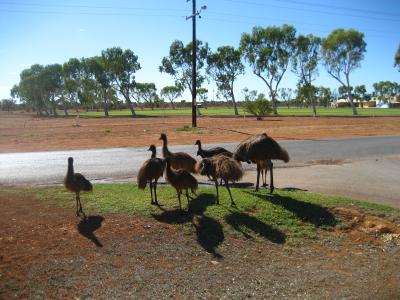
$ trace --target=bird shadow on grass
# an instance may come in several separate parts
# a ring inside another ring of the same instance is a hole
[[[165,210],[160,214],[152,214],[153,218],[160,222],[171,224],[179,224],[192,223],[196,231],[197,241],[202,248],[217,258],[224,258],[217,250],[217,248],[224,240],[224,235],[222,225],[216,220],[210,217],[203,215],[208,206],[215,204],[216,200],[214,194],[202,193],[191,200],[188,207],[188,211],[176,210],[170,210],[172,211]]]
[[[292,212],[296,217],[305,222],[311,223],[317,227],[335,227],[337,223],[335,216],[326,208],[322,206],[316,204],[305,202],[286,196],[282,196],[275,194],[269,195],[265,195],[253,192],[246,192],[253,195],[254,195],[263,200],[271,202],[272,204],[281,206],[286,209]]]
[[[100,216],[90,216],[82,219],[77,226],[78,228],[79,233],[85,237],[90,240],[98,247],[103,247],[102,243],[98,240],[94,233],[94,232],[102,226],[102,222],[104,221],[104,217]]]
[[[269,225],[262,222],[256,218],[245,213],[241,212],[234,212],[229,214],[229,215],[225,217],[226,222],[232,226],[235,230],[240,232],[247,238],[252,238],[252,236],[244,230],[243,226],[244,227],[265,238],[269,240],[274,243],[281,244],[285,243],[286,239],[285,234],[281,231]]]

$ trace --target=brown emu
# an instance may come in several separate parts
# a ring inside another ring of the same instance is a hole
[[[198,183],[195,177],[193,177],[190,173],[185,170],[181,169],[175,170],[171,168],[171,157],[168,157],[165,159],[166,163],[166,180],[176,189],[178,196],[179,204],[179,208],[182,209],[181,202],[181,195],[183,190],[185,190],[188,203],[189,205],[189,198],[188,189],[191,189],[192,193],[198,188]]]
[[[66,189],[76,194],[76,215],[79,216],[79,213],[83,213],[83,215],[85,215],[82,209],[82,207],[80,197],[80,192],[83,191],[92,191],[93,187],[92,185],[82,174],[78,173],[74,173],[73,161],[73,157],[69,157],[68,160],[68,166],[67,173],[64,179],[64,185]]]
[[[257,170],[259,170],[261,175],[262,181],[263,182],[262,186],[265,187],[267,186],[266,181],[266,177],[269,169],[270,171],[270,183],[271,181],[273,186],[273,177],[271,177],[272,171],[272,161],[269,159],[266,160],[262,160],[257,162]]]
[[[137,178],[138,187],[144,190],[149,181],[151,196],[151,204],[155,204],[158,205],[156,190],[157,186],[158,179],[163,176],[164,166],[164,161],[161,159],[156,157],[156,149],[155,145],[150,145],[148,150],[152,152],[151,158],[145,161],[139,170]],[[154,190],[154,199],[153,196],[153,188]]]
[[[205,158],[196,164],[196,171],[202,175],[207,176],[213,180],[215,184],[217,193],[217,204],[219,204],[218,178],[219,179],[223,180],[228,191],[230,196],[231,202],[231,206],[236,206],[231,193],[229,186],[229,181],[235,182],[241,179],[243,175],[243,170],[241,164],[237,161],[231,158],[224,155],[218,155],[211,158]]]
[[[196,161],[193,157],[186,153],[182,152],[177,152],[173,153],[169,151],[168,147],[168,143],[166,134],[162,133],[159,139],[163,141],[162,153],[164,158],[170,158],[172,168],[177,169],[183,169],[191,173],[195,173],[195,167]]]
[[[270,137],[265,133],[262,134],[254,135],[243,141],[237,146],[233,154],[233,158],[239,161],[247,161],[249,160],[258,165],[263,161],[275,159],[282,160],[286,163],[290,159],[287,151],[278,144],[274,139]],[[273,166],[272,162],[269,163],[270,175],[270,193],[272,193],[274,189],[273,180]],[[259,188],[259,180],[261,168],[257,167],[257,173],[256,192]]]
[[[195,145],[198,145],[198,148],[197,155],[203,157],[201,158],[213,157],[213,156],[222,154],[228,156],[228,157],[232,157],[232,152],[229,151],[224,148],[220,147],[216,147],[206,150],[202,149],[202,145],[200,140],[196,140]]]

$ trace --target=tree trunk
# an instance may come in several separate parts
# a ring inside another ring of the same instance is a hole
[[[313,112],[313,117],[314,119],[317,115],[316,109],[316,105],[314,97],[312,97],[311,92],[310,90],[308,94],[310,100],[311,100]]]
[[[350,86],[349,79],[349,75],[347,74],[346,73],[347,90],[348,97],[352,110],[352,112],[354,116],[358,115],[357,111],[353,102]]]
[[[133,103],[127,98],[126,97],[126,101],[128,105],[131,112],[131,117],[136,117],[136,113],[134,107],[133,108]]]
[[[109,117],[108,104],[108,103],[106,99],[104,99],[104,109],[105,117]]]
[[[175,110],[176,109],[174,101],[171,101],[172,108]]]
[[[233,90],[231,88],[231,96],[234,108],[235,115],[237,116],[239,115],[236,102],[235,99]]]
[[[274,93],[270,93],[272,94],[272,105],[273,113],[275,116],[278,115],[277,110],[277,106],[276,102],[275,95]]]

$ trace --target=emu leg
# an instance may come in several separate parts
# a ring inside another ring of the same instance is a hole
[[[154,182],[154,190],[155,204],[158,205],[160,205],[158,203],[156,191],[157,187],[157,180],[158,182],[157,178]]]
[[[181,191],[178,191],[178,195],[179,205],[179,209],[182,210],[181,203]]]
[[[77,192],[76,195],[76,216],[79,216],[79,204],[78,206],[79,199],[78,201],[79,197]]]
[[[273,178],[273,164],[271,161],[270,166],[270,193],[273,193],[274,189]]]
[[[229,181],[225,180],[225,185],[229,193],[231,201],[231,206],[235,206],[236,208],[236,204],[233,199],[231,193],[228,182]]]
[[[218,185],[218,181],[216,178],[214,181],[216,189],[217,195],[216,202],[219,206],[219,192]],[[222,182],[222,179],[221,180]]]
[[[265,187],[268,185],[266,183],[267,169],[263,169],[262,171],[261,169],[262,182],[263,182],[262,186]]]
[[[153,193],[153,184],[151,180],[150,179],[149,187],[150,185],[151,199],[151,204],[154,204]]]
[[[257,166],[257,178],[255,191],[258,192],[259,188],[260,171],[260,170]]]
[[[190,201],[188,189],[186,189],[186,194],[187,202],[188,212],[190,209]]]

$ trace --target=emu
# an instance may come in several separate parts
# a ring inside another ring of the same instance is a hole
[[[254,135],[243,141],[237,146],[233,154],[233,159],[240,161],[251,161],[259,166],[263,161],[275,159],[282,160],[286,163],[290,160],[288,152],[277,143],[273,138],[269,137],[266,133],[261,133],[263,134]],[[267,164],[269,164],[270,174],[270,193],[272,193],[274,189],[273,180],[273,163],[271,162]],[[257,167],[257,179],[255,191],[258,191],[259,187],[259,179],[261,171],[261,167]]]
[[[169,151],[168,146],[168,142],[166,134],[162,133],[159,139],[163,141],[162,152],[164,159],[169,158],[170,158],[170,161],[172,168],[177,169],[183,169],[191,173],[195,173],[195,167],[196,161],[193,157],[186,153],[182,152],[176,152],[174,153]]]
[[[139,170],[137,178],[138,187],[144,191],[148,181],[150,186],[151,198],[151,204],[159,205],[158,203],[156,189],[157,191],[157,183],[159,178],[163,176],[164,169],[165,165],[162,159],[156,157],[156,147],[152,143],[148,150],[152,152],[151,158],[145,161]],[[154,191],[154,199],[153,196],[153,189]]]
[[[201,158],[213,157],[213,156],[222,154],[228,156],[228,157],[232,157],[232,152],[229,151],[224,148],[220,147],[216,147],[206,150],[202,149],[202,145],[200,140],[196,140],[195,145],[198,145],[198,148],[197,155],[203,157]]]
[[[92,191],[93,189],[91,182],[86,179],[82,174],[78,173],[74,173],[73,161],[73,157],[69,157],[68,160],[68,166],[67,173],[64,179],[64,185],[66,188],[68,190],[75,193],[76,197],[76,216],[79,216],[81,212],[85,216],[84,211],[83,213],[80,197],[80,192],[83,191]]]
[[[224,155],[218,155],[211,158],[205,158],[196,164],[196,169],[198,173],[202,175],[207,176],[213,180],[215,184],[217,195],[217,204],[219,204],[218,178],[222,180],[220,181],[224,181],[226,187],[229,193],[231,201],[231,206],[236,206],[231,193],[229,186],[229,181],[235,182],[241,179],[244,173],[241,164],[237,161],[231,158]]]
[[[183,190],[185,190],[188,203],[189,205],[189,198],[188,189],[191,189],[192,193],[195,193],[195,191],[198,187],[198,183],[195,177],[193,177],[190,173],[185,170],[181,169],[175,170],[171,168],[172,163],[171,161],[171,157],[168,157],[165,159],[166,163],[166,179],[176,190],[178,195],[179,205],[179,209],[182,209],[181,202],[181,195]]]

